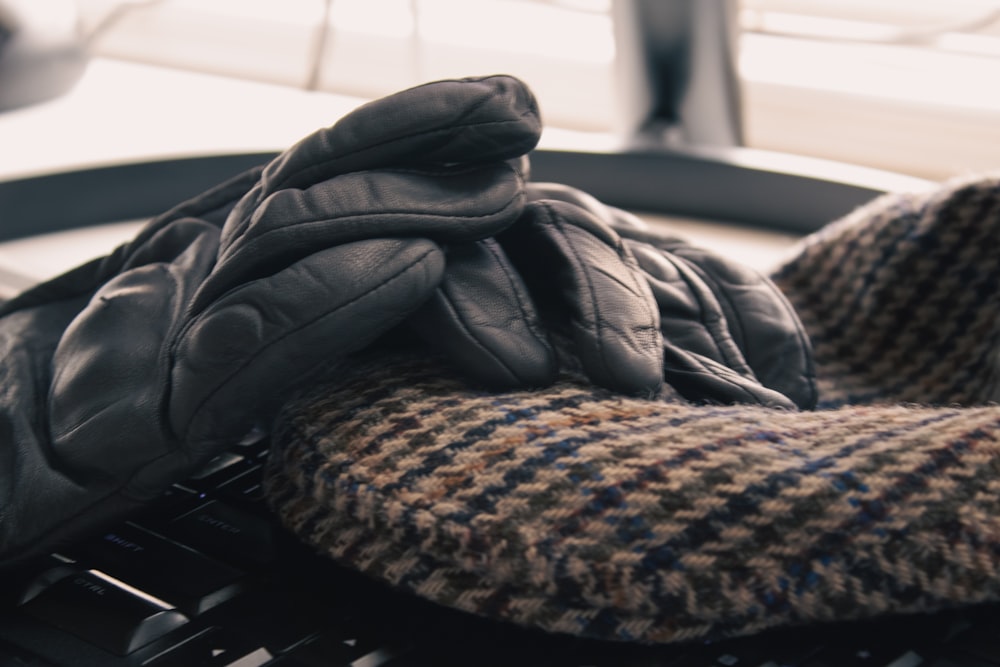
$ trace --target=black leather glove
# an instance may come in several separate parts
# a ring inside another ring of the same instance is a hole
[[[556,184],[529,184],[529,202],[521,219],[497,238],[449,248],[446,275],[432,299],[411,318],[418,329],[465,369],[479,368],[478,381],[497,388],[547,384],[554,379],[559,363],[548,333],[565,333],[584,372],[596,383],[624,393],[649,394],[665,381],[687,399],[700,402],[754,403],[791,408],[812,408],[816,401],[810,344],[792,307],[766,277],[680,240],[655,233],[633,215],[603,204],[579,190]]]
[[[596,383],[631,395],[656,393],[662,383],[662,351],[657,306],[637,264],[612,230],[583,209],[565,202],[546,199],[530,202],[518,222],[498,238],[448,247],[446,275],[434,295],[410,320],[424,338],[441,348],[460,368],[486,386],[496,389],[551,385],[559,369],[559,357],[549,333],[563,334],[588,377]]]
[[[172,482],[183,478],[242,435],[318,367],[361,348],[401,320],[433,292],[443,274],[444,256],[432,238],[462,243],[499,232],[518,217],[525,201],[521,174],[506,161],[527,152],[538,140],[539,122],[533,98],[523,85],[508,76],[425,85],[369,104],[300,142],[262,169],[250,172],[152,221],[133,241],[110,254],[27,292],[0,307],[0,562],[9,562],[40,551],[117,518],[160,494]]]
[[[794,309],[777,287],[765,276],[748,267],[695,246],[685,240],[652,230],[647,224],[627,212],[605,205],[580,190],[557,184],[529,184],[529,201],[548,198],[566,201],[583,208],[615,230],[636,259],[658,305],[661,320],[664,380],[689,400],[719,403],[757,403],[776,407],[812,409],[817,399],[811,343]]]

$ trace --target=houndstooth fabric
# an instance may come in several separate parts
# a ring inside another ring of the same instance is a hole
[[[972,405],[1000,399],[1000,328],[1000,174],[955,182],[929,193],[885,196],[807,238],[794,258],[771,276],[794,305],[813,341],[822,407],[856,404],[907,402]]]
[[[500,393],[473,391],[429,357],[384,354],[356,360],[335,379],[287,407],[278,425],[268,478],[268,498],[289,529],[336,561],[416,595],[468,612],[553,632],[648,643],[743,635],[776,626],[929,610],[1000,599],[1000,419],[996,357],[1000,335],[997,235],[1000,230],[1000,180],[984,178],[949,186],[929,195],[884,197],[806,240],[797,255],[773,276],[799,311],[815,345],[822,406],[811,413],[750,406],[692,405],[668,393],[654,401],[617,396],[571,377],[546,390]]]

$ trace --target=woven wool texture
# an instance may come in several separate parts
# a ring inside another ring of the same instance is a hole
[[[807,413],[752,406],[692,405],[668,393],[651,401],[618,396],[571,377],[546,390],[494,394],[472,390],[430,358],[372,355],[340,369],[336,378],[288,406],[279,420],[267,483],[270,502],[288,527],[324,555],[397,588],[475,614],[545,630],[602,639],[655,643],[743,635],[778,626],[922,611],[1000,599],[1000,407],[996,407],[1000,302],[1000,262],[995,258],[1000,221],[1000,181],[982,177],[921,195],[884,197],[805,240],[796,256],[772,276],[799,312],[815,346],[821,408]]]

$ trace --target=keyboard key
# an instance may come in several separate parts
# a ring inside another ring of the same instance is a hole
[[[923,662],[924,658],[921,653],[894,643],[884,645],[874,641],[862,645],[831,648],[820,652],[804,663],[804,667],[881,667],[891,665],[898,667],[915,667]]]
[[[273,523],[267,517],[254,514],[219,501],[211,501],[173,521],[155,527],[156,532],[162,531],[166,536],[188,546],[225,560],[256,565],[263,565],[272,562],[276,551],[275,529]]]
[[[318,589],[297,588],[291,592],[281,583],[273,585],[263,585],[245,592],[233,602],[213,609],[203,617],[203,622],[232,631],[252,639],[275,653],[282,652],[301,643],[327,625],[342,618],[327,600],[329,590],[317,595]]]
[[[238,505],[247,505],[258,508],[264,508],[264,492],[262,474],[262,466],[258,465],[248,469],[244,473],[220,486],[214,494],[225,501],[234,503]]]
[[[113,577],[170,603],[190,616],[197,615],[231,598],[239,592],[244,575],[241,570],[130,524],[124,524],[67,550],[68,554],[87,567],[105,572]]]
[[[0,608],[5,609],[16,606],[30,596],[25,587],[25,582],[38,582],[43,574],[54,572],[68,566],[69,559],[49,554],[45,556],[22,563],[14,567],[0,571]]]
[[[920,667],[994,667],[992,664],[978,660],[967,654],[961,654],[957,655],[944,655],[932,656],[925,662],[920,665]]]
[[[198,492],[180,485],[174,485],[141,513],[137,521],[150,524],[169,522],[180,516],[189,512],[205,502],[207,495],[203,492]]]
[[[0,640],[0,665],[7,667],[54,667],[52,663],[20,647],[5,641]]]
[[[320,634],[303,643],[288,653],[289,657],[305,667],[327,667],[331,665],[354,665],[363,662],[386,662],[394,653],[371,636],[345,628],[338,628]]]
[[[778,631],[759,635],[723,643],[727,648],[714,651],[714,665],[724,664],[732,655],[740,658],[737,667],[795,667],[806,664],[827,649],[819,638],[803,630],[794,634]]]
[[[188,620],[182,613],[159,601],[122,586],[112,579],[96,572],[63,568],[57,576],[46,579],[43,587],[32,589],[29,598],[23,604],[24,611],[35,618],[61,629],[115,654],[124,656],[184,625]]]
[[[457,663],[443,663],[433,658],[427,659],[423,656],[414,656],[409,653],[397,654],[381,651],[376,651],[360,659],[350,663],[324,663],[324,667],[382,667],[450,667],[457,666]],[[267,664],[266,667],[311,667],[312,663],[303,662],[290,655],[284,655]],[[473,655],[461,663],[470,667],[484,667],[480,661],[481,656]]]
[[[245,455],[255,455],[268,450],[269,446],[268,435],[267,431],[256,425],[242,438],[233,446],[233,450]]]
[[[990,620],[974,627],[958,636],[949,644],[949,648],[957,650],[994,665],[1000,665],[1000,635],[996,628],[996,620]]]
[[[198,492],[211,491],[223,484],[245,473],[248,469],[258,465],[242,456],[230,452],[226,452],[209,461],[200,471],[186,480],[182,485]]]
[[[243,637],[216,627],[210,627],[180,644],[145,661],[142,667],[259,667],[266,664],[274,657],[270,651]]]
[[[241,463],[245,460],[243,456],[230,452],[225,452],[212,459],[199,470],[190,477],[196,480],[205,479],[221,471],[232,467]]]
[[[252,652],[225,664],[225,667],[261,667],[265,665],[272,665],[272,654],[264,648],[259,648]]]
[[[69,575],[78,572],[81,568],[75,567],[70,559],[60,556],[49,555],[40,562],[46,567],[34,570],[29,576],[19,572],[20,576],[11,578],[10,585],[20,587],[19,594],[15,595],[15,604],[20,605],[25,603],[35,597],[53,584]],[[25,581],[29,582],[26,586]]]

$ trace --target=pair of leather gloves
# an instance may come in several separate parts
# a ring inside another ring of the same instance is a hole
[[[542,128],[535,99],[518,79],[499,76],[429,84],[370,103],[307,138],[273,160],[153,219],[135,239],[109,254],[28,291],[0,306],[0,562],[7,563],[50,549],[135,510],[227,448],[324,366],[366,347],[393,329],[434,341],[473,382],[495,389],[543,386],[555,380],[560,362],[552,338],[567,339],[582,369],[594,382],[628,394],[655,395],[665,381],[691,400],[810,407],[814,401],[807,342],[789,305],[766,279],[682,242],[653,234],[627,215],[565,186],[525,184],[525,155],[535,146]]]

